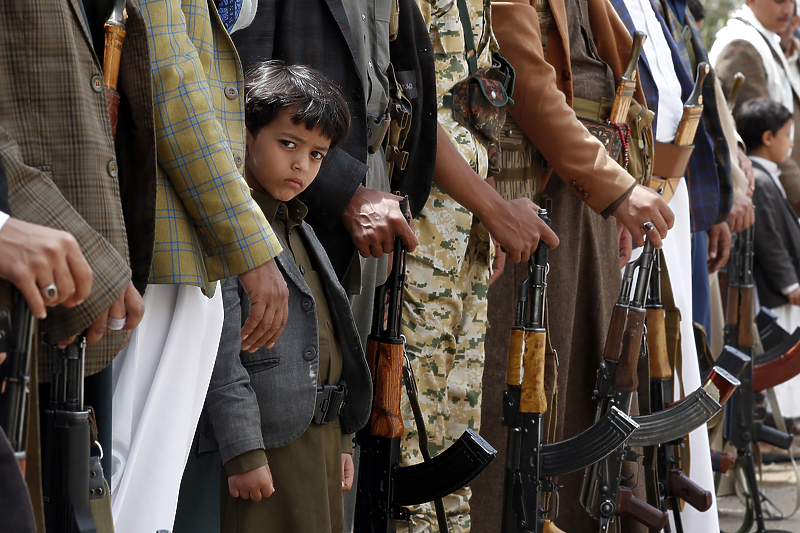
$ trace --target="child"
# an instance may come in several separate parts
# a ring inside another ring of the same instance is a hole
[[[325,253],[311,227],[302,221],[308,209],[295,197],[312,183],[326,154],[348,136],[350,115],[340,88],[314,69],[269,61],[259,66],[246,77],[246,152],[245,177],[255,199],[285,247],[277,260],[289,292],[288,323],[276,344],[252,352],[241,350],[240,330],[251,309],[246,295],[235,276],[222,282],[226,320],[205,407],[210,425],[200,431],[216,439],[227,476],[227,489],[223,495],[222,520],[224,532],[337,532],[343,530],[342,491],[351,488],[353,473],[351,434],[361,428],[369,418],[372,392],[369,373],[346,296]]]
[[[753,199],[755,209],[754,244],[754,273],[759,303],[777,314],[779,323],[791,332],[800,324],[800,240],[800,227],[797,216],[788,201],[781,181],[778,165],[787,159],[793,146],[792,133],[793,116],[791,112],[784,106],[767,98],[758,98],[737,106],[735,116],[737,129],[747,148],[747,154],[752,161],[755,178],[755,188]],[[799,380],[791,380],[776,388],[783,415],[793,417],[800,416],[800,395],[796,394]]]

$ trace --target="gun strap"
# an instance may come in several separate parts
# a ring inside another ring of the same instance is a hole
[[[550,339],[550,330],[548,304],[545,300],[544,320],[546,331],[544,381],[545,394],[547,401],[548,409],[544,416],[544,443],[556,442],[556,430],[558,421],[557,416],[558,409],[557,396],[558,360],[557,352],[553,348]],[[542,508],[546,510],[551,509],[552,492],[542,492],[541,496]]]
[[[429,449],[427,432],[420,406],[418,400],[416,381],[414,376],[413,371],[409,365],[403,366],[403,379],[417,429],[420,448],[424,461],[430,461],[431,457]],[[436,511],[438,527],[441,533],[448,533],[449,528],[442,499],[436,499],[433,503]]]
[[[788,433],[780,408],[779,403],[774,388],[768,388],[767,393],[772,410],[776,428],[784,433]],[[782,519],[787,519],[795,515],[800,509],[800,472],[794,457],[794,453],[790,447],[789,452],[789,457],[793,467],[795,477],[796,491],[796,499],[794,509],[787,515],[782,516]]]

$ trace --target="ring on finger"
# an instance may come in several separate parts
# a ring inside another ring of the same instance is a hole
[[[117,331],[122,329],[125,326],[127,317],[119,318],[109,317],[107,319],[107,328],[111,330]]]
[[[651,221],[646,221],[642,226],[644,233],[647,233],[655,229],[655,224]]]
[[[55,283],[51,283],[46,286],[40,289],[42,294],[46,299],[51,300],[57,298],[58,294],[57,287]]]

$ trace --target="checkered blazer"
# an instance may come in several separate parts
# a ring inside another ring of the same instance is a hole
[[[282,250],[279,242],[251,197],[242,175],[245,152],[243,74],[236,51],[212,3],[205,0],[134,0],[143,14],[150,48],[158,162],[155,239],[150,283],[190,284],[200,286],[209,297],[213,292],[213,281],[247,271],[275,257]]]
[[[101,65],[91,47],[90,35],[81,12],[80,0],[3,0],[0,4],[0,159],[7,175],[11,208],[16,218],[67,231],[75,236],[94,273],[91,295],[80,305],[71,309],[56,307],[48,311],[48,317],[39,327],[56,341],[83,331],[121,294],[131,278],[131,270],[128,264],[129,250],[120,192],[126,179],[136,180],[137,195],[152,190],[155,172],[147,176],[147,150],[139,152],[139,175],[123,176],[115,153],[102,77]],[[102,341],[87,350],[86,372],[90,374],[103,368],[119,350],[124,339],[124,332],[106,334]],[[138,12],[131,6],[129,39],[132,51],[143,44],[135,29],[142,27]],[[136,101],[149,100],[149,85],[130,89],[141,92],[124,101],[129,114]],[[152,248],[152,241],[147,242],[147,223],[137,229],[145,236],[138,241],[137,250]],[[150,68],[146,61],[138,66],[146,73]],[[136,111],[146,121],[148,114]],[[128,63],[132,73],[137,65]]]
[[[711,140],[707,134],[703,121],[698,126],[694,144],[695,147],[688,166],[686,176],[690,197],[691,219],[691,228],[693,232],[706,231],[716,223],[719,208],[719,183]],[[688,99],[693,87],[694,76],[688,71],[677,45],[656,5],[651,3],[671,51],[676,73],[682,87],[682,101]],[[658,110],[658,90],[649,67],[649,63],[643,51],[639,63],[639,74],[649,110]],[[636,29],[623,0],[609,0],[632,35]],[[658,118],[656,114],[654,125]]]

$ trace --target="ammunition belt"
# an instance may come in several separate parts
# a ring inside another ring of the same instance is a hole
[[[346,387],[343,383],[339,385],[326,385],[317,387],[314,415],[312,421],[317,424],[324,425],[334,420],[339,416],[346,392]]]
[[[547,49],[548,34],[549,30],[557,28],[549,1],[550,0],[537,0],[535,7],[539,21],[542,46],[543,50]]]
[[[549,165],[542,155],[525,134],[510,114],[506,114],[506,120],[501,131],[500,139],[501,153],[501,171],[494,176],[496,189],[503,198],[509,200],[526,197],[537,203],[543,187],[543,178],[549,174]]]

